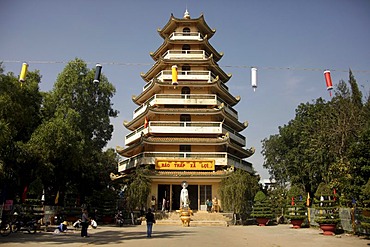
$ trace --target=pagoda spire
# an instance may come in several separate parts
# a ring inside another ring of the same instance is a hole
[[[190,15],[187,9],[187,6],[184,14],[184,17],[182,18],[186,19],[190,19]]]

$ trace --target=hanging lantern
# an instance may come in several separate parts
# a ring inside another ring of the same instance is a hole
[[[178,80],[177,82],[178,78],[178,74],[177,67],[178,66],[174,65],[172,67],[172,85],[177,86],[178,84]]]
[[[28,64],[24,62],[22,65],[21,71],[20,75],[19,80],[22,84],[23,81],[24,83],[26,79],[27,70],[28,68]]]
[[[333,89],[331,77],[330,72],[329,70],[325,70],[324,73],[324,78],[325,76],[327,90],[329,91],[330,96],[332,96],[331,90]]]
[[[102,65],[100,64],[96,64],[95,77],[93,82],[96,83],[100,82],[100,80]]]
[[[144,128],[147,128],[149,125],[149,121],[147,117],[145,117],[144,122]]]
[[[257,68],[252,67],[251,70],[251,84],[254,91],[256,90],[257,86]]]

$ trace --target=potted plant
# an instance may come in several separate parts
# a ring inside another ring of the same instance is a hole
[[[265,226],[268,222],[273,216],[271,208],[271,204],[269,199],[262,191],[258,191],[255,196],[254,198],[254,202],[253,209],[251,216],[255,218],[259,226]]]
[[[286,214],[286,218],[290,219],[290,223],[292,224],[294,229],[299,229],[306,218],[307,218],[306,213],[307,212],[306,207],[306,197],[304,196],[305,192],[303,186],[296,185],[292,185],[290,189],[287,194],[287,198],[288,204]]]
[[[320,229],[323,231],[323,235],[334,235],[337,225],[340,221],[339,215],[338,200],[336,196],[335,191],[330,188],[327,184],[321,183],[318,188],[315,194],[315,206],[316,212],[315,221],[320,225]]]

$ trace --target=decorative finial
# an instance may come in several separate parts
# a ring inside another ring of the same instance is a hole
[[[184,14],[184,19],[190,19],[190,15],[186,7],[186,10]]]

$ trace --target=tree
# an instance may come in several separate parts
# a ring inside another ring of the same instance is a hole
[[[126,198],[130,212],[136,209],[142,209],[148,206],[147,204],[148,202],[148,198],[150,193],[150,189],[151,181],[148,177],[150,171],[148,167],[137,167],[133,172],[129,174],[129,180],[127,184],[128,186],[126,194]]]
[[[16,196],[20,196],[25,189],[36,177],[35,170],[37,163],[33,158],[33,156],[25,147],[33,132],[41,122],[40,110],[42,99],[38,84],[40,83],[41,77],[38,71],[28,72],[25,82],[21,85],[13,73],[3,74],[3,69],[0,63],[0,174],[1,188],[5,188],[3,192],[3,197],[12,198]]]
[[[297,107],[295,118],[286,125],[279,127],[279,133],[263,140],[263,148],[262,153],[265,157],[264,167],[268,169],[271,176],[282,185],[287,181],[294,184],[300,183],[304,185],[306,191],[314,192],[322,180],[345,195],[354,194],[358,195],[361,187],[365,183],[370,171],[368,160],[369,152],[369,142],[367,129],[369,129],[369,112],[368,102],[364,105],[362,101],[362,95],[358,88],[357,83],[351,71],[348,82],[350,89],[342,79],[337,86],[334,97],[328,103],[320,98],[311,103],[301,104]]]
[[[43,181],[48,188],[52,188],[50,192],[55,194],[59,191],[64,192],[69,188],[77,187],[77,189],[81,195],[81,202],[83,202],[85,196],[92,193],[91,189],[94,184],[97,166],[103,148],[111,138],[113,127],[110,123],[110,117],[116,117],[117,111],[112,108],[111,98],[115,92],[114,87],[103,74],[98,82],[93,82],[94,76],[94,70],[89,70],[85,62],[78,58],[68,63],[64,69],[59,75],[52,91],[44,95],[44,99],[42,111],[43,117],[43,121],[33,135],[29,143],[29,149],[35,152],[45,165],[45,171]]]
[[[241,169],[238,169],[230,175],[222,179],[221,182],[219,191],[223,206],[225,210],[230,210],[237,214],[245,214],[250,211],[251,207],[251,203],[255,194],[259,190],[258,181],[256,177]]]

